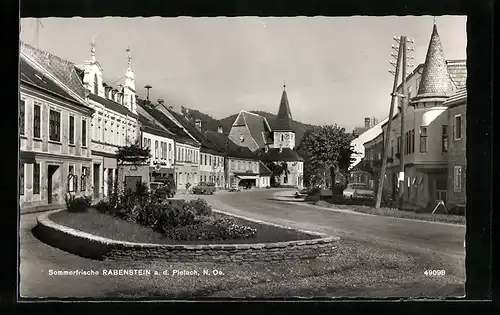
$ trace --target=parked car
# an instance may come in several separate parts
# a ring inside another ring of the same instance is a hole
[[[230,187],[228,191],[231,192],[240,192],[241,190],[241,189],[238,184],[233,183]]]
[[[343,190],[343,197],[346,199],[365,199],[370,200],[375,198],[375,194],[373,190],[367,185],[362,183],[349,183],[346,188],[346,189]]]
[[[151,182],[150,185],[150,191],[155,194],[156,194],[161,198],[173,198],[175,195],[176,191],[175,187],[176,186],[171,183],[167,182]]]
[[[192,193],[195,194],[213,194],[216,190],[215,184],[213,183],[200,182],[200,183],[192,188]]]

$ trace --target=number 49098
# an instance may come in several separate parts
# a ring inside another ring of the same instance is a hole
[[[445,274],[445,270],[425,270],[424,273],[425,275],[430,276],[444,276]]]

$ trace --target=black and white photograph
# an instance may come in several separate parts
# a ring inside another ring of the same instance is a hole
[[[466,295],[467,117],[467,15],[442,15],[394,16],[201,17],[124,17],[20,18],[19,53],[19,298],[156,298],[167,299],[230,298],[356,297],[461,298]]]

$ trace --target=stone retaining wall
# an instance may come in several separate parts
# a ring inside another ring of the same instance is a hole
[[[231,262],[270,261],[295,259],[311,259],[323,256],[329,256],[334,255],[339,238],[333,237],[326,237],[310,240],[257,244],[183,245],[147,244],[118,241],[96,236],[63,226],[55,223],[49,219],[49,215],[57,211],[43,214],[37,218],[38,222],[34,232],[38,238],[52,246],[83,257],[101,260],[110,259],[116,260],[121,259],[137,260],[150,259],[163,259],[174,262],[216,262],[220,263]]]

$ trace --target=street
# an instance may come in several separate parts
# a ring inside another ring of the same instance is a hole
[[[444,270],[447,277],[452,277],[454,283],[465,282],[465,255],[463,245],[465,234],[465,227],[419,221],[402,220],[388,217],[378,217],[327,210],[274,200],[273,196],[278,190],[256,190],[231,193],[223,192],[212,195],[203,196],[217,209],[243,216],[286,226],[319,232],[340,237],[342,243],[360,243],[389,251],[395,255],[406,255],[421,268],[422,275],[425,270]],[[109,268],[119,268],[118,263],[111,261],[96,261],[82,258],[62,251],[42,243],[31,234],[31,229],[36,223],[36,214],[21,215],[20,240],[21,265],[20,270],[20,293],[22,297],[72,296],[77,297],[111,297],[127,290],[147,294],[150,281],[157,287],[166,285],[153,280],[118,277],[69,276],[61,277],[49,276],[49,270],[71,270],[75,269],[98,270]],[[150,262],[127,262],[126,268],[143,268]],[[363,295],[363,288],[357,288],[358,295]]]

